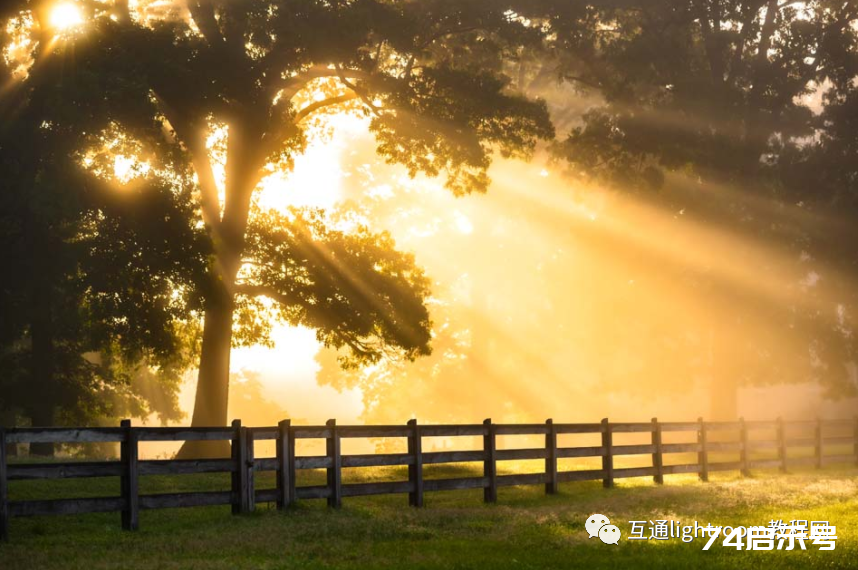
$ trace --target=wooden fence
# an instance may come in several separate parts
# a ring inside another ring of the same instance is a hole
[[[737,470],[747,475],[752,468],[778,468],[785,472],[789,465],[810,464],[818,468],[836,461],[858,465],[858,420],[703,422],[660,422],[655,419],[645,423],[613,423],[605,419],[598,423],[493,424],[490,420],[474,425],[418,425],[414,419],[403,426],[340,426],[332,419],[323,426],[292,426],[287,419],[275,427],[243,427],[238,419],[230,427],[198,428],[132,427],[128,419],[118,428],[0,428],[0,539],[8,540],[9,518],[22,516],[114,512],[121,512],[122,528],[132,531],[139,527],[139,510],[231,504],[233,514],[251,512],[257,503],[274,502],[280,510],[300,500],[325,498],[329,506],[340,507],[343,497],[382,494],[407,494],[410,506],[423,506],[424,492],[476,488],[483,489],[485,502],[496,502],[499,486],[544,485],[546,494],[556,494],[560,482],[600,480],[607,489],[618,478],[651,476],[659,485],[666,474],[695,473],[705,482],[712,471]],[[121,477],[121,495],[114,497],[21,501],[8,501],[8,481],[88,477]],[[7,463],[6,444],[38,442],[69,443],[120,443],[119,461],[79,462]],[[232,458],[197,460],[139,460],[138,451],[140,441],[230,440]],[[138,478],[149,475],[212,473],[231,472],[231,491],[140,495]],[[342,469],[375,466],[408,466],[408,481],[342,484]],[[342,455],[342,438],[406,438],[407,453]],[[482,476],[424,480],[424,464],[482,462]],[[422,451],[424,437],[481,436],[483,449],[468,451]],[[545,460],[543,472],[498,475],[497,463],[511,460]],[[510,435],[544,436],[544,447],[519,449],[498,449],[497,437]],[[565,434],[599,434],[601,445],[581,447],[558,447],[558,436]],[[296,456],[296,441],[300,439],[325,439],[327,453],[322,456]],[[558,470],[558,459],[601,457],[600,469]],[[296,470],[326,469],[326,485],[296,486]],[[614,434],[650,433],[649,444],[615,445]],[[648,456],[650,466],[619,468],[614,466],[615,456]],[[275,471],[276,489],[255,489],[255,472]],[[256,458],[254,453],[255,441],[274,440],[276,457]],[[692,432],[697,439],[686,443],[663,443],[663,432]],[[671,465],[665,464],[665,455],[697,453],[697,462]],[[738,461],[710,461],[711,452],[738,452]],[[824,455],[824,445],[852,446],[850,454]],[[750,452],[760,449],[774,450],[773,459],[750,458]],[[808,431],[812,436],[786,438],[787,428]],[[790,457],[786,451],[798,448],[814,451],[806,457]],[[749,438],[749,432],[762,432],[764,438]],[[842,435],[831,436],[832,428]]]

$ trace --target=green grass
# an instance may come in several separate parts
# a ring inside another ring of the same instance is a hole
[[[227,507],[142,511],[138,533],[121,532],[118,513],[77,516],[12,519],[11,543],[0,545],[0,569],[157,569],[318,568],[447,568],[624,568],[858,568],[858,469],[829,467],[820,471],[798,470],[786,475],[766,470],[744,479],[734,474],[712,474],[710,483],[701,483],[693,476],[667,476],[665,486],[655,486],[646,478],[620,480],[614,489],[604,490],[599,482],[563,484],[558,496],[545,496],[541,487],[501,488],[497,505],[483,505],[481,490],[427,493],[425,509],[408,508],[405,495],[347,498],[341,511],[328,510],[323,501],[304,501],[283,514],[264,504],[252,515],[233,517]],[[837,546],[834,552],[820,551],[808,542],[808,551],[740,551],[717,544],[702,552],[706,540],[626,541],[631,520],[676,519],[684,524],[765,525],[772,519],[828,520],[837,527]],[[118,481],[114,479],[14,482],[10,486],[11,500],[117,494]],[[142,493],[227,489],[228,476],[143,477]],[[592,513],[606,514],[624,535],[617,547],[588,539],[582,523]],[[349,470],[345,482],[402,478],[401,468]],[[448,466],[441,469],[427,468],[427,477],[461,475],[465,467]],[[317,482],[323,474],[309,472],[300,483]],[[259,477],[257,488],[272,486],[272,477]]]

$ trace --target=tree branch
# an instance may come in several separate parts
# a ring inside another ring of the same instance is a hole
[[[215,17],[213,3],[209,0],[193,0],[188,2],[188,8],[194,21],[202,34],[211,46],[215,46],[223,43],[224,39],[220,32],[217,20]]]
[[[315,65],[295,75],[285,79],[281,85],[281,99],[290,100],[310,82],[315,79],[329,77],[341,77],[341,73],[337,69],[328,67],[324,65]],[[359,70],[353,70],[349,69],[344,72],[347,77],[358,78],[369,78],[369,73]]]
[[[364,89],[348,81],[340,66],[336,66],[336,68],[340,81],[348,88],[358,95],[364,103],[366,105],[377,115],[379,114],[379,108],[369,99],[368,92]]]
[[[308,105],[299,111],[294,117],[293,122],[297,124],[319,109],[343,103],[358,98],[356,93],[354,92],[332,97],[318,101]]]
[[[161,95],[156,92],[155,96],[158,106],[173,128],[181,142],[185,144],[191,156],[193,165],[197,176],[201,191],[201,207],[204,221],[218,237],[220,228],[220,202],[216,183],[206,147],[204,134],[190,122],[183,119],[175,108],[170,105]]]

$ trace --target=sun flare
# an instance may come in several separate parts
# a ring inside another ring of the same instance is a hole
[[[77,27],[83,23],[83,17],[79,8],[75,3],[67,2],[58,5],[54,7],[50,14],[49,21],[51,26],[56,29],[62,31],[68,30]]]

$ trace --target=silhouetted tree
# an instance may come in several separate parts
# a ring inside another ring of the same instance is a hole
[[[350,104],[372,115],[371,128],[378,140],[378,151],[389,161],[405,164],[411,173],[447,174],[446,185],[457,194],[486,190],[489,182],[485,172],[495,148],[507,156],[528,156],[537,140],[554,134],[544,105],[507,92],[501,65],[510,48],[534,37],[534,31],[507,16],[505,7],[494,2],[417,2],[389,3],[364,0],[356,2],[191,2],[187,13],[178,11],[154,20],[138,19],[123,2],[93,13],[91,27],[74,42],[80,71],[88,49],[112,55],[90,73],[119,73],[145,81],[152,106],[138,110],[171,131],[193,165],[200,190],[200,213],[214,248],[205,290],[204,327],[193,425],[226,423],[230,345],[259,338],[265,328],[241,327],[233,337],[233,324],[258,323],[259,295],[277,300],[289,322],[314,326],[324,344],[351,349],[351,358],[370,363],[392,348],[411,358],[428,351],[429,319],[421,300],[426,291],[422,275],[407,256],[392,253],[390,239],[365,232],[357,239],[323,229],[318,223],[288,228],[290,220],[253,213],[253,196],[268,163],[287,167],[306,145],[305,128],[309,118],[330,108]],[[206,138],[214,123],[227,129],[224,199],[220,199]],[[308,92],[325,86],[323,99],[307,101]],[[208,451],[199,446],[194,453],[224,452],[213,444]]]

